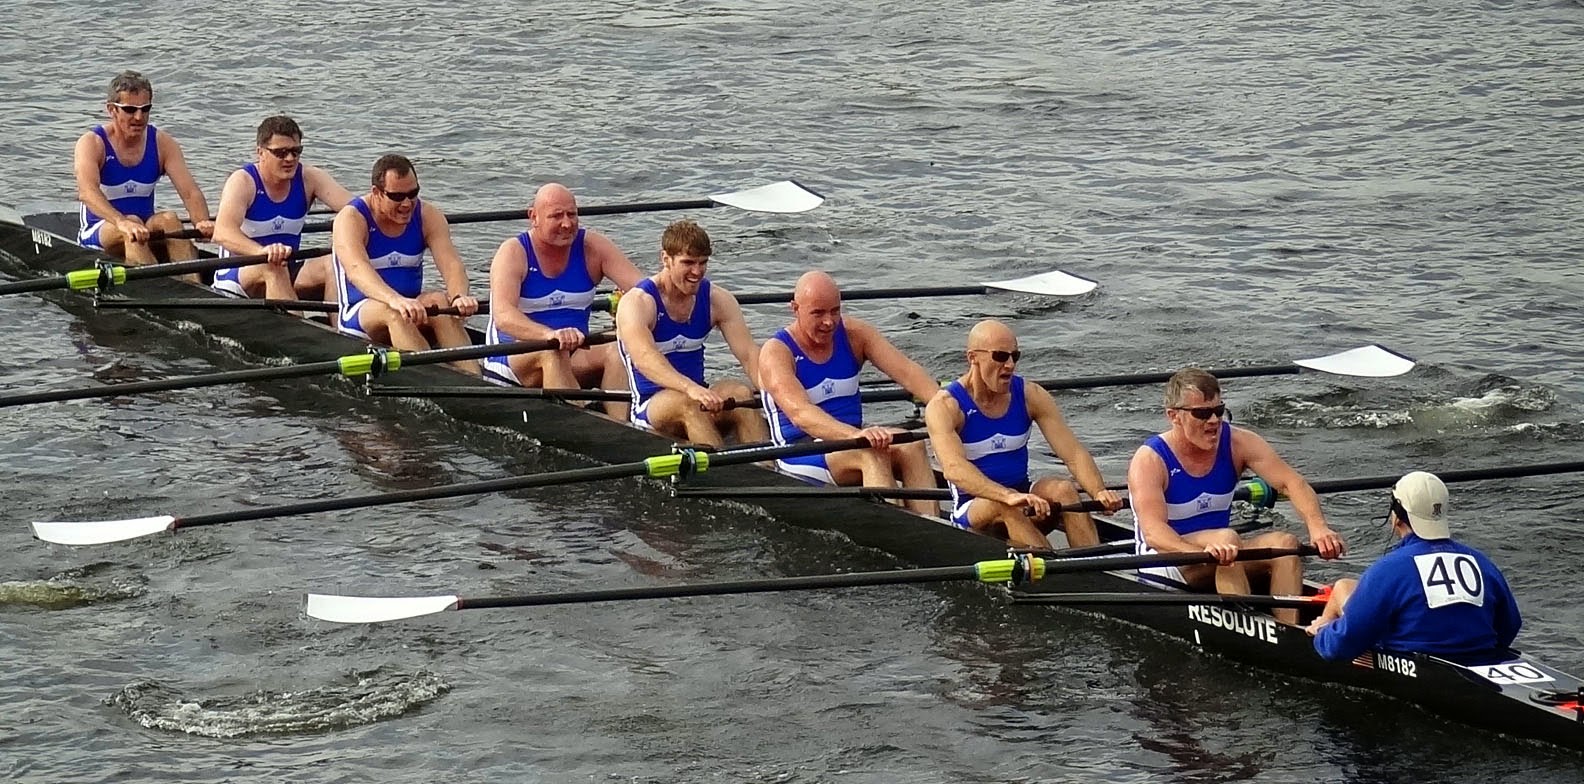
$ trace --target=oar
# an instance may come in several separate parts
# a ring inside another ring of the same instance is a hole
[[[1097,286],[1097,282],[1057,270],[1004,281],[995,281],[961,286],[911,287],[842,290],[841,297],[843,301],[964,296],[979,295],[1001,291],[1060,297],[1078,296],[1089,292]],[[791,302],[793,292],[735,293],[739,304],[747,305]],[[609,311],[613,309],[612,295],[606,292],[591,305],[591,311]]]
[[[578,401],[631,401],[631,392],[622,390],[586,389],[547,389],[499,386],[479,384],[475,385],[450,385],[429,387],[415,386],[375,385],[366,390],[370,396],[437,398],[481,398],[540,399]]]
[[[51,402],[116,397],[128,395],[332,374],[351,376],[381,375],[408,366],[417,366],[552,349],[560,345],[556,340],[544,340],[495,345],[480,345],[406,353],[394,350],[381,350],[349,355],[326,361],[223,372],[211,374],[0,396],[0,408]],[[613,334],[590,335],[590,342],[608,342],[615,339]]]
[[[578,212],[580,217],[667,211],[676,211],[728,207],[757,212],[788,214],[810,211],[823,203],[824,197],[795,181],[787,180],[744,190],[715,194],[701,199],[649,202],[579,207]],[[477,212],[463,212],[447,215],[447,222],[452,225],[472,223],[527,219],[526,207],[504,210]],[[151,231],[151,239],[196,238],[202,234],[195,229],[188,229],[166,235]],[[302,232],[320,232],[332,230],[333,220],[305,224]]]
[[[106,297],[96,300],[95,306],[102,309],[130,309],[153,310],[178,309],[184,310],[203,309],[256,309],[260,310],[334,313],[339,311],[339,304],[320,301],[277,299],[263,298],[259,299],[227,297],[176,298],[161,300],[140,300],[116,297]]]
[[[975,581],[990,584],[1023,584],[1059,574],[1172,566],[1214,562],[1213,556],[1200,552],[1085,559],[1045,559],[1029,557],[984,561],[970,565],[781,578],[492,597],[433,596],[415,597],[362,597],[308,594],[305,614],[318,619],[342,623],[365,623],[390,621],[454,610],[539,606],[840,588],[959,581]],[[1316,554],[1311,546],[1290,549],[1270,548],[1239,551],[1238,560],[1259,560]]]
[[[260,255],[223,257],[141,266],[129,266],[105,260],[98,266],[72,271],[62,275],[0,284],[0,295],[61,289],[80,291],[108,288],[134,280],[171,276],[235,267],[242,267],[268,263],[267,255]],[[329,249],[301,249],[290,254],[289,258],[312,258],[330,253]]]
[[[1416,363],[1413,359],[1379,345],[1373,344],[1315,358],[1300,359],[1285,364],[1213,369],[1208,371],[1219,379],[1258,377],[1295,374],[1307,369],[1335,375],[1362,377],[1390,377],[1404,374],[1413,369]],[[1164,383],[1177,371],[1038,380],[1033,382],[1049,390],[1078,389]],[[862,392],[864,402],[890,402],[911,400],[911,394],[904,389],[870,389]]]
[[[630,463],[478,481],[368,495],[188,516],[164,515],[122,520],[71,522],[33,522],[34,535],[43,541],[75,545],[99,544],[130,539],[170,530],[349,509],[622,478],[686,476],[715,467],[750,463],[780,458],[820,454],[869,446],[867,439],[858,438],[847,440],[803,443],[778,447],[728,450],[711,452],[689,449]],[[899,434],[894,441],[902,443],[923,439],[923,434]]]
[[[684,485],[673,488],[673,494],[680,497],[735,498],[878,499],[951,500],[952,494],[948,488],[911,488],[872,486],[815,486],[787,487],[769,486],[719,487]],[[1058,506],[1052,512],[1093,512],[1104,511],[1104,506],[1096,501],[1092,500]]]
[[[1433,472],[1445,483],[1453,483],[1516,478],[1567,473],[1584,472],[1584,461],[1564,461],[1560,462],[1515,465],[1496,468],[1451,470]],[[1402,477],[1401,473],[1397,475],[1316,481],[1309,484],[1318,493],[1331,493],[1392,488]]]
[[[1030,604],[1076,606],[1113,605],[1234,605],[1283,608],[1301,608],[1325,605],[1326,596],[1256,595],[1183,593],[1037,593],[1013,592],[1012,602],[1016,604]]]

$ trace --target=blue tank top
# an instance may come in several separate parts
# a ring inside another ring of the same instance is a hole
[[[422,201],[416,203],[412,218],[400,235],[393,237],[381,233],[364,198],[358,197],[349,202],[364,218],[368,226],[367,254],[373,267],[387,285],[403,297],[413,298],[422,292],[423,278],[423,260],[426,247],[423,231]],[[365,294],[356,288],[347,277],[340,261],[333,256],[343,315],[348,307],[366,298]]]
[[[524,314],[536,322],[551,329],[574,328],[588,334],[590,320],[589,309],[595,299],[595,284],[588,272],[584,246],[585,230],[580,228],[570,250],[567,268],[558,277],[548,277],[542,271],[527,231],[516,237],[526,252],[527,271],[520,288],[519,306]],[[512,337],[498,330],[492,314],[487,331],[487,342],[491,344],[513,342]]]
[[[159,158],[156,138],[157,128],[151,124],[146,127],[144,153],[137,164],[128,166],[120,161],[102,125],[92,130],[103,142],[105,159],[100,168],[101,191],[118,212],[128,216],[134,216],[145,221],[153,216],[155,203],[155,186],[163,171]],[[85,230],[102,219],[83,204],[80,208],[80,229]]]
[[[649,294],[656,303],[656,322],[653,332],[655,344],[675,370],[700,385],[704,385],[704,346],[712,327],[710,304],[711,283],[707,278],[701,279],[692,313],[686,322],[674,321],[667,312],[663,300],[653,279],[645,278],[634,287]],[[623,347],[618,343],[623,361],[627,368],[635,405],[641,403],[663,388],[646,378],[633,363]]]
[[[299,166],[292,180],[289,191],[282,201],[277,202],[270,200],[255,164],[249,163],[242,168],[252,179],[256,188],[255,196],[245,214],[240,228],[245,235],[262,245],[284,244],[295,250],[300,247],[301,234],[309,207],[304,178],[303,169]]]
[[[833,335],[833,350],[830,358],[825,363],[817,363],[804,352],[786,329],[779,330],[772,338],[785,344],[793,354],[795,375],[810,401],[836,420],[854,427],[862,427],[862,417],[859,378],[861,366],[853,352],[843,321],[838,323]],[[791,421],[776,405],[772,395],[765,393],[760,397],[771,428],[773,441],[777,444],[790,444],[805,438],[806,434]]]
[[[1212,468],[1205,476],[1195,477],[1188,474],[1159,433],[1147,440],[1145,444],[1159,455],[1167,468],[1168,478],[1165,494],[1168,523],[1179,536],[1199,531],[1230,527],[1231,507],[1239,475],[1233,463],[1231,424],[1223,421]],[[1142,532],[1136,532],[1136,540],[1142,546]]]
[[[959,432],[968,460],[989,479],[1006,487],[1026,491],[1030,482],[1029,473],[1028,442],[1033,422],[1027,408],[1024,378],[1013,374],[1010,384],[1011,399],[1007,411],[999,417],[992,418],[980,409],[964,386],[956,380],[943,387],[956,401],[964,417],[964,424]],[[959,508],[974,497],[951,485],[954,508]]]

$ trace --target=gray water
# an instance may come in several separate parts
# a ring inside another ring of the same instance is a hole
[[[309,159],[357,190],[377,155],[400,150],[418,161],[426,199],[452,211],[517,207],[545,180],[565,181],[589,204],[687,198],[794,177],[830,198],[805,216],[700,212],[718,244],[711,276],[740,292],[780,289],[815,265],[853,287],[994,280],[1058,268],[1101,281],[1096,294],[1060,304],[1013,296],[853,304],[937,375],[957,373],[964,330],[983,315],[1009,320],[1023,339],[1023,373],[1042,377],[1279,362],[1379,342],[1421,360],[1419,371],[1387,382],[1308,376],[1228,383],[1228,403],[1311,479],[1577,459],[1584,434],[1579,124],[1583,10],[1577,2],[1503,3],[739,3],[248,3],[152,3],[12,2],[0,14],[0,91],[10,99],[0,146],[0,199],[36,212],[71,206],[70,145],[100,115],[102,85],[127,66],[153,78],[158,126],[175,134],[209,194],[252,153],[252,129],[265,114],[289,112],[306,128]],[[0,658],[0,772],[20,781],[1112,781],[1579,781],[1579,755],[1477,732],[1392,701],[1246,668],[1087,613],[1003,607],[989,590],[958,586],[459,613],[379,627],[332,627],[299,614],[304,592],[493,594],[898,567],[894,559],[727,504],[676,503],[636,481],[224,526],[79,550],[33,541],[27,521],[196,513],[582,465],[515,434],[463,428],[419,407],[361,403],[337,383],[311,381],[7,410],[0,434]],[[1584,671],[1584,614],[1573,593],[1584,506],[1576,475],[1456,486],[1456,530],[1503,565],[1527,616],[1521,647],[1563,670]],[[9,390],[200,373],[247,359],[197,336],[23,296],[0,299],[0,385]],[[1160,418],[1156,387],[1062,394],[1065,411],[1112,481]],[[1354,553],[1320,575],[1357,574],[1383,549],[1380,494],[1327,496],[1327,513]],[[590,219],[644,266],[654,265],[664,214]],[[486,223],[454,232],[481,290],[492,248],[521,227]],[[782,323],[780,308],[755,307],[748,318],[761,339]]]

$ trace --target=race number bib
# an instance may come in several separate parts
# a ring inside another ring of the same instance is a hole
[[[1469,555],[1458,553],[1432,553],[1414,556],[1427,604],[1432,609],[1456,603],[1465,603],[1482,607],[1484,603],[1484,577],[1476,561]]]

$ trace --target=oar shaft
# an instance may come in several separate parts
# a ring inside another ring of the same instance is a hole
[[[1282,608],[1306,608],[1325,603],[1323,598],[1303,596],[1243,595],[1168,593],[1144,593],[1134,594],[1112,593],[1015,593],[1012,603],[1073,606],[1162,605],[1235,605]]]
[[[1445,483],[1506,479],[1555,474],[1584,472],[1584,461],[1567,461],[1563,462],[1506,466],[1497,468],[1452,470],[1435,473]],[[1401,479],[1401,475],[1315,481],[1310,484],[1317,493],[1343,492],[1391,488]]]
[[[176,309],[249,309],[332,313],[339,310],[339,304],[316,301],[219,297],[181,298],[163,300],[141,300],[117,298],[101,298],[96,301],[95,306],[102,309],[132,309],[153,310]]]
[[[593,389],[546,389],[476,385],[424,387],[375,385],[368,390],[371,396],[443,398],[493,398],[604,401],[631,401],[631,395],[628,391]]]
[[[844,301],[903,298],[917,298],[963,296],[977,295],[986,293],[990,290],[984,285],[968,285],[962,286],[913,287],[903,288],[842,290],[840,298]],[[789,302],[792,298],[792,292],[739,293],[736,298],[741,305],[784,303]]]
[[[670,455],[638,462],[462,483],[368,495],[214,513],[177,518],[172,528],[184,528],[420,501],[648,475],[664,477],[678,472],[684,455]],[[698,453],[690,457],[698,461],[697,470],[855,448],[867,443],[863,438],[846,441],[814,442],[762,449],[740,449],[711,453]],[[903,443],[921,438],[922,434],[900,434],[895,441]]]
[[[348,356],[332,360],[302,364],[241,370],[205,375],[114,384],[102,386],[28,393],[0,397],[0,408],[49,402],[102,398],[146,393],[295,378],[332,373],[359,375],[364,371],[353,371]],[[392,367],[412,366],[477,359],[488,356],[507,355],[548,349],[558,345],[553,341],[542,341],[465,347],[414,352],[388,352],[397,359]]]
[[[979,579],[976,567],[970,565],[911,570],[797,577],[666,586],[644,587],[532,595],[473,598],[461,598],[456,609],[475,609],[537,606],[599,602],[811,590],[887,585],[928,583]]]
[[[1165,383],[1177,371],[1164,371],[1154,373],[1122,374],[1056,379],[1033,380],[1035,384],[1051,391]],[[1289,364],[1217,369],[1208,371],[1220,379],[1256,377],[1297,374],[1302,369],[1294,364]],[[911,400],[913,395],[904,389],[865,389],[860,393],[864,402],[894,402]]]

